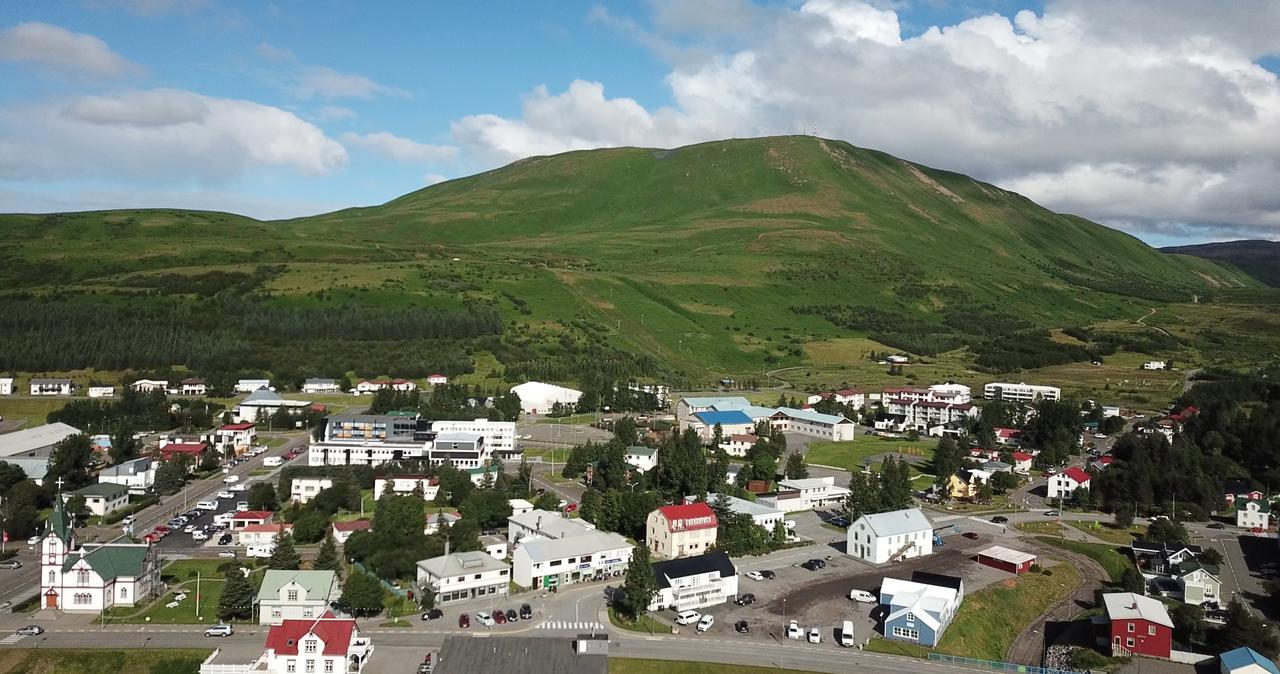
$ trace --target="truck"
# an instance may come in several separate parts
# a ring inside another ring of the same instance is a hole
[[[247,546],[246,555],[247,557],[258,558],[269,558],[274,554],[275,546],[271,544],[264,545],[251,545]]]
[[[263,465],[267,467],[278,467],[283,465],[283,458],[278,456],[274,456],[272,457],[268,457],[263,460]]]

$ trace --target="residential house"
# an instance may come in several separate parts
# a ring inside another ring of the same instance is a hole
[[[999,459],[1001,452],[1002,451],[994,449],[976,448],[977,447],[969,449],[969,454],[970,458],[979,461],[993,461]]]
[[[745,434],[733,434],[728,436],[721,442],[720,447],[723,450],[730,456],[735,457],[744,457],[749,449],[754,446],[759,439],[754,433],[747,433]]]
[[[522,412],[529,415],[546,414],[552,412],[556,404],[569,409],[576,405],[582,395],[581,391],[543,382],[529,381],[511,388],[511,392],[517,395],[520,399]]]
[[[249,526],[273,523],[275,514],[273,511],[261,510],[258,511],[250,510],[235,513],[232,517],[231,524],[231,529],[234,530]]]
[[[886,608],[883,622],[884,636],[889,639],[909,642],[929,647],[937,646],[961,604],[962,596],[955,588],[887,577],[882,580],[880,591],[880,603]]]
[[[29,394],[33,396],[46,396],[71,395],[74,389],[74,383],[69,379],[31,379],[29,382]]]
[[[14,378],[10,377],[0,377],[0,395],[6,396],[8,395],[12,395],[14,391]]]
[[[336,543],[340,545],[345,544],[352,534],[358,531],[372,531],[372,522],[369,520],[350,520],[333,522],[331,526],[333,536]]]
[[[300,392],[307,394],[334,394],[341,393],[341,388],[337,380],[329,378],[306,378]]]
[[[334,482],[332,478],[312,477],[293,477],[290,483],[290,500],[303,504],[307,503],[320,492],[333,486]]]
[[[1271,503],[1265,499],[1258,500],[1236,501],[1236,523],[1238,527],[1249,530],[1258,531],[1267,531],[1270,526],[1270,517]]]
[[[283,398],[278,394],[268,389],[258,389],[239,402],[232,410],[232,414],[237,422],[255,422],[264,421],[271,424],[271,417],[283,409],[294,415],[302,414],[312,403],[308,401],[288,400]]]
[[[113,543],[80,545],[62,497],[55,499],[38,546],[40,551],[39,558],[40,607],[74,613],[99,613],[114,606],[143,606],[161,591],[160,568],[156,551],[149,543]]]
[[[214,430],[212,436],[214,448],[222,455],[226,455],[229,450],[234,452],[238,457],[248,451],[257,441],[256,425],[252,423],[234,423],[224,425]]]
[[[374,650],[371,638],[361,636],[355,619],[337,618],[327,612],[320,617],[312,619],[284,620],[281,624],[272,626],[268,633],[264,652],[249,671],[276,674],[312,673],[361,674]]]
[[[533,505],[529,500],[515,498],[507,500],[512,510],[512,515],[519,515],[527,513],[534,509]]]
[[[444,528],[452,527],[452,525],[461,520],[462,515],[455,511],[436,511],[426,514],[423,533],[426,535],[432,535],[438,533]]]
[[[502,472],[502,468],[501,464],[491,464],[486,466],[480,467],[470,468],[465,471],[469,476],[473,484],[477,487],[485,488],[490,487],[495,484]]]
[[[234,387],[234,392],[239,393],[252,393],[255,391],[263,389],[274,390],[271,386],[269,379],[240,379]]]
[[[704,501],[689,504],[660,507],[649,513],[646,524],[646,543],[656,559],[672,559],[703,554],[716,544],[718,521],[713,510]]]
[[[995,435],[997,444],[1004,446],[1017,447],[1021,446],[1022,430],[1013,428],[995,428]]]
[[[881,404],[886,418],[875,423],[876,429],[903,432],[913,430],[935,436],[941,436],[948,425],[965,422],[978,416],[979,409],[970,402],[957,403],[934,400],[913,400],[902,398],[893,398]]]
[[[253,546],[274,546],[281,535],[292,530],[293,525],[289,523],[265,523],[263,524],[250,524],[235,528],[237,539],[237,544],[244,547]]]
[[[1173,623],[1164,604],[1158,600],[1130,592],[1104,594],[1103,599],[1109,624],[1111,655],[1115,657],[1127,657],[1138,655],[1168,659],[1171,653]]]
[[[1061,389],[1057,387],[1027,384],[1023,382],[1017,383],[1006,383],[995,382],[984,385],[984,399],[1021,403],[1030,403],[1042,400],[1056,401],[1061,399]]]
[[[132,494],[143,494],[148,492],[154,484],[156,462],[150,457],[142,457],[105,468],[98,473],[98,482],[124,486]]]
[[[373,499],[376,501],[389,491],[395,495],[407,495],[420,490],[423,500],[434,501],[439,491],[439,477],[417,474],[406,474],[404,475],[390,475],[376,476],[374,480]]]
[[[917,507],[901,510],[864,515],[851,524],[847,532],[847,554],[873,564],[880,564],[890,561],[930,555],[933,551],[934,534],[932,524]]]
[[[169,461],[180,456],[188,457],[188,472],[194,472],[203,458],[205,453],[211,451],[211,446],[205,442],[174,442],[166,444],[162,444],[159,449],[162,461]]]
[[[620,577],[625,574],[634,547],[626,539],[615,533],[591,530],[563,538],[548,538],[536,537],[522,539],[512,554],[512,571],[514,583],[529,589],[548,588]]]
[[[158,391],[163,392],[167,392],[169,382],[165,380],[139,379],[132,382],[129,387],[135,391],[145,393]]]
[[[1234,503],[1238,500],[1262,500],[1264,496],[1263,492],[1254,488],[1251,481],[1246,478],[1231,478],[1226,480],[1224,487],[1224,501],[1234,509]]]
[[[81,430],[64,423],[57,422],[0,434],[0,460],[20,467],[28,478],[41,485],[48,469],[48,464],[54,448],[58,443],[69,437],[82,434]]]
[[[1248,647],[1241,647],[1223,653],[1219,655],[1220,674],[1280,674],[1280,670],[1273,661]]]
[[[1107,455],[1103,455],[1094,460],[1089,463],[1089,470],[1096,472],[1101,472],[1111,465],[1114,461],[1114,457]]]
[[[115,387],[108,385],[90,385],[87,390],[87,396],[92,399],[114,397],[115,393]]]
[[[738,571],[726,552],[717,550],[699,555],[657,562],[652,566],[657,590],[648,610],[655,611],[667,608],[677,611],[696,609],[719,605],[737,598],[738,592]]]
[[[776,525],[784,520],[785,512],[757,502],[751,501],[727,494],[707,493],[705,499],[706,504],[717,506],[722,501],[731,513],[750,516],[753,522],[767,531],[772,533]],[[697,495],[689,495],[684,498],[684,504],[691,504],[699,501]]]
[[[1143,370],[1163,370],[1167,369],[1167,361],[1157,360],[1145,362],[1141,366]]]
[[[727,411],[707,411],[695,413],[690,423],[704,443],[710,443],[715,435],[715,426],[719,426],[721,430],[721,437],[753,433],[756,424],[743,410],[729,410]]]
[[[487,535],[481,535],[479,539],[483,550],[495,559],[501,561],[505,561],[509,554],[509,546],[505,537],[499,534],[489,534]]]
[[[649,471],[655,468],[657,463],[658,449],[655,448],[637,445],[628,447],[626,451],[625,458],[626,462],[637,470],[637,472],[644,473]]]
[[[178,391],[181,395],[198,396],[202,396],[206,394],[208,389],[206,381],[199,378],[185,378],[179,382],[179,387]]]
[[[436,373],[438,374],[432,374],[427,377],[427,383],[432,386],[444,385],[448,383],[448,377],[445,375]]]
[[[270,569],[265,572],[255,600],[258,610],[259,625],[280,625],[285,620],[315,618],[327,613],[330,601],[336,600],[341,591],[335,572],[326,570],[278,570]]]
[[[792,479],[784,479],[778,482],[779,491],[799,491],[802,505],[802,509],[814,509],[823,508],[843,503],[851,493],[847,487],[836,485],[834,476],[827,477]]]
[[[1221,585],[1218,568],[1213,565],[1203,563],[1196,559],[1183,562],[1178,566],[1175,578],[1178,584],[1183,602],[1195,605],[1202,605],[1207,602],[1222,602]]]
[[[986,472],[992,474],[999,472],[1013,473],[1013,466],[1014,465],[997,460],[990,460],[983,462],[981,469]]]
[[[417,562],[417,583],[419,587],[430,590],[435,593],[437,603],[443,605],[485,598],[501,598],[507,595],[511,577],[511,565],[496,559],[486,551],[469,551],[449,554]]]
[[[949,497],[955,499],[973,499],[978,497],[981,485],[988,484],[992,474],[986,470],[965,468],[959,470],[948,478]]]
[[[355,385],[350,391],[355,395],[370,395],[382,390],[388,390],[400,392],[407,392],[417,390],[417,383],[405,379],[397,378],[395,379],[362,380]]]
[[[127,506],[129,501],[129,488],[118,484],[101,482],[88,485],[75,491],[62,493],[62,498],[65,502],[76,496],[83,497],[86,509],[94,515],[101,517]]]
[[[1020,451],[1016,451],[1011,454],[1013,461],[1013,468],[1014,472],[1022,474],[1027,474],[1031,471],[1034,457],[1030,454]]]
[[[1089,488],[1092,476],[1081,468],[1075,467],[1069,467],[1061,472],[1053,475],[1048,478],[1047,494],[1049,498],[1071,499],[1078,488]]]

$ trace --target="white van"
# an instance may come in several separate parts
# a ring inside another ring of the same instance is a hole
[[[263,465],[267,467],[277,467],[283,465],[283,458],[279,456],[274,456],[272,457],[268,457],[263,460]]]
[[[272,556],[275,550],[275,546],[271,544],[265,545],[251,545],[247,547],[246,554],[247,557],[267,558]]]
[[[866,590],[854,589],[849,592],[848,598],[858,602],[867,603],[878,603],[876,596]]]
[[[196,508],[200,510],[218,510],[220,506],[219,500],[202,500],[197,503]]]
[[[228,511],[229,512],[224,512],[214,516],[213,520],[215,524],[230,524],[234,517],[235,513]]]
[[[839,635],[839,642],[842,647],[850,648],[854,646],[854,631],[853,622],[848,620],[844,620]]]
[[[702,616],[698,611],[692,610],[687,610],[679,613],[674,621],[679,625],[686,625],[698,622]]]

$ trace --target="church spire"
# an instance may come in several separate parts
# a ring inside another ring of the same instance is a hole
[[[60,490],[55,498],[53,506],[47,521],[47,530],[55,533],[63,543],[68,542],[73,531],[71,521],[66,511],[65,504]]]

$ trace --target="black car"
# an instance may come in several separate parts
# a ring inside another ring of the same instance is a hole
[[[508,623],[518,622],[519,618],[517,611],[514,609],[508,609],[505,613],[506,618]]]
[[[801,567],[811,571],[816,571],[825,567],[826,565],[825,561],[818,559],[811,559],[801,564]]]
[[[220,545],[230,545],[233,539],[233,535],[229,533],[226,533],[219,537],[217,544]]]
[[[756,596],[752,593],[746,593],[739,596],[735,601],[736,605],[743,606],[753,605],[756,601]]]
[[[519,612],[519,618],[526,620],[533,618],[533,611],[530,604],[525,604],[521,605]]]
[[[734,628],[736,632],[743,633],[749,633],[749,626],[748,621],[744,620],[740,620],[735,623]]]
[[[1009,521],[1007,517],[999,515],[991,518],[991,522],[998,524],[1004,524]]]
[[[421,619],[425,621],[430,620],[436,620],[442,618],[444,614],[442,610],[438,608],[434,608],[421,615]]]
[[[765,569],[767,570],[760,570],[759,573],[765,578],[771,580],[776,579],[776,574],[774,571]]]
[[[1214,522],[1206,526],[1211,529],[1225,529],[1225,525],[1220,522]]]

